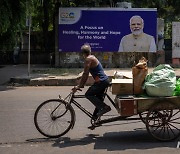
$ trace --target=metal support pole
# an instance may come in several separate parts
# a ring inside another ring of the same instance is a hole
[[[29,37],[28,50],[28,76],[30,76],[30,45],[31,31],[31,16],[29,14]]]

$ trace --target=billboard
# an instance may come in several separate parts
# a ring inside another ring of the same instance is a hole
[[[173,22],[172,25],[172,58],[180,58],[180,22]]]
[[[59,36],[58,41],[59,48],[58,48],[60,52],[79,52],[81,46],[85,43],[90,44],[93,51],[102,52],[116,52],[120,51],[120,46],[122,38],[127,35],[131,34],[130,23],[130,18],[133,16],[140,16],[144,21],[144,27],[143,31],[147,34],[151,36],[156,40],[157,22],[157,9],[133,9],[111,8],[59,8],[59,17],[58,32]],[[125,49],[128,50],[130,49]]]

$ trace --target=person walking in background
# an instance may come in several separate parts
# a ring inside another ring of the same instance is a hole
[[[17,47],[14,47],[13,57],[13,61],[15,65],[18,64],[19,60],[19,54],[20,48],[16,46]]]

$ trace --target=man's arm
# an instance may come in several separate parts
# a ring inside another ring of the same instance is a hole
[[[81,88],[83,88],[88,78],[89,74],[89,68],[90,70],[92,60],[90,58],[86,58],[85,65],[84,66],[84,70],[81,78],[80,83],[78,87]]]

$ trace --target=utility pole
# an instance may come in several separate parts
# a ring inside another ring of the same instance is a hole
[[[26,26],[28,26],[28,31],[29,35],[28,40],[28,78],[30,75],[30,52],[31,40],[30,42],[31,36],[31,18],[30,7],[30,3],[29,5],[30,1],[29,3],[26,1],[26,7],[27,13]]]
[[[28,48],[28,76],[30,76],[30,48],[31,40],[30,42],[31,34],[31,17],[29,12],[29,18],[28,16],[29,20],[29,35]]]

